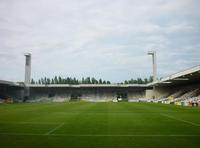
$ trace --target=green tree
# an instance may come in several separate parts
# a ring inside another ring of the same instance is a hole
[[[50,84],[51,82],[50,78],[47,78],[47,80],[46,84]]]
[[[149,83],[153,82],[153,76],[150,76],[149,79],[148,83],[149,81]]]
[[[100,80],[99,78],[99,84],[102,84],[103,83],[101,78]]]
[[[109,81],[107,81],[107,84],[111,84],[111,82]]]
[[[143,82],[141,78],[137,78],[137,82],[138,84],[142,84]]]
[[[54,84],[54,79],[52,79],[51,82],[51,84]]]
[[[59,75],[58,79],[58,83],[61,84],[62,84],[62,79]]]
[[[86,84],[91,84],[91,82],[90,77],[87,77],[86,80]]]
[[[70,84],[70,79],[71,78],[67,77],[66,82],[66,84]]]
[[[31,79],[31,84],[35,84],[35,83],[34,79]]]
[[[57,84],[58,84],[58,79],[56,75],[54,78],[54,83]]]
[[[93,77],[91,80],[91,82],[92,84],[96,84],[96,79]]]
[[[146,84],[148,83],[148,79],[146,77],[144,80],[145,85]]]

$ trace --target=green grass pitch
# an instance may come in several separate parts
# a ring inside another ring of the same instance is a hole
[[[200,147],[200,108],[196,107],[184,107],[169,105],[145,103],[130,103],[126,102],[116,103],[97,103],[75,102],[71,102],[67,103],[35,103],[13,104],[0,104],[0,147],[3,148],[9,147],[28,148],[35,147],[40,148],[49,147],[67,147],[71,148],[76,147],[83,147],[104,148],[108,147],[119,148],[125,147],[138,148],[173,147],[171,148],[184,147],[189,148],[196,147],[194,148]]]

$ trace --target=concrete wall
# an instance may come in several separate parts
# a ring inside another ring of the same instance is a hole
[[[153,89],[147,89],[145,92],[145,98],[148,99],[153,99],[154,97],[154,93]]]
[[[160,86],[159,87],[155,87],[153,91],[154,91],[153,94],[155,97],[156,98],[164,98],[170,95],[173,91],[174,90],[170,87]]]
[[[0,95],[1,99],[6,99],[11,98],[15,100],[23,100],[24,96],[24,89],[23,87],[19,87],[6,85],[0,85]]]

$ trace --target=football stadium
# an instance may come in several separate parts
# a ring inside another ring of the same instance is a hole
[[[0,115],[0,139],[2,147],[96,147],[154,147],[158,146],[165,147],[196,147],[200,146],[198,139],[200,136],[200,105],[200,65],[168,76],[159,80],[155,79],[152,83],[144,84],[81,84],[77,85],[63,84],[31,84],[31,54],[25,54],[26,59],[25,70],[25,81],[19,83],[1,80],[0,83],[1,94]],[[156,74],[156,65],[153,65],[154,74]]]
[[[0,0],[0,148],[157,148],[200,148],[200,35],[200,0]]]

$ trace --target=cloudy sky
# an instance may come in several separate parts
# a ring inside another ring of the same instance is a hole
[[[113,82],[118,82],[133,78],[142,77],[148,77],[152,74],[151,65],[151,57],[147,55],[147,51],[152,49],[157,51],[158,72],[159,78],[180,70],[200,64],[200,0],[0,0],[0,79],[18,81],[24,81],[24,52],[28,52],[32,53],[32,77],[36,79],[44,76],[51,77],[58,75],[65,77],[69,76],[79,78],[88,76],[110,80]]]

